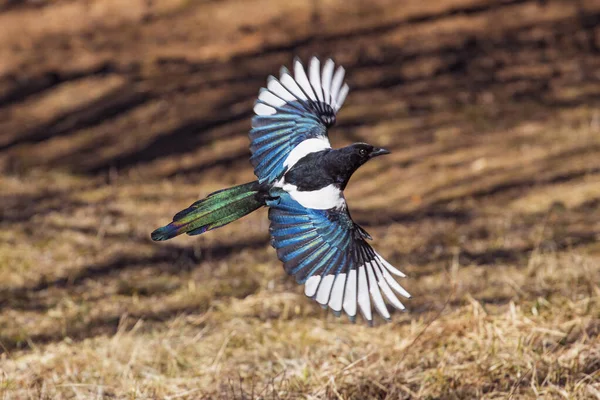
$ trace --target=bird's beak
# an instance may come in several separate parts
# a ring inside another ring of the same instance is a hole
[[[389,154],[390,154],[390,151],[386,149],[382,148],[374,148],[370,155],[372,159],[373,157]]]

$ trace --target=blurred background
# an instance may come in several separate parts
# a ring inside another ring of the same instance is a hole
[[[286,1],[248,0],[0,0],[0,399],[17,398],[282,398],[390,399],[405,398],[600,398],[600,287],[600,2],[593,0],[366,0]],[[392,324],[379,321],[373,329],[320,310],[284,272],[270,245],[265,209],[217,231],[162,243],[150,242],[149,233],[181,209],[216,189],[253,180],[247,134],[258,89],[297,55],[306,61],[314,54],[345,66],[351,91],[330,135],[334,148],[360,140],[391,149],[392,154],[365,165],[354,176],[345,193],[353,216],[374,238],[373,247],[409,276],[401,283],[413,294],[404,313],[394,313]]]

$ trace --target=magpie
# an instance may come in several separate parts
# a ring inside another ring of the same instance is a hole
[[[307,71],[297,57],[293,63],[293,73],[282,66],[279,79],[269,75],[266,87],[261,89],[253,109],[252,128],[249,133],[251,158],[257,180],[215,192],[175,215],[172,222],[152,232],[151,238],[156,241],[168,240],[180,234],[197,235],[230,223],[264,206],[269,207],[271,243],[288,274],[293,275],[298,283],[304,285],[304,292],[325,308],[329,307],[337,317],[344,311],[354,323],[358,310],[370,325],[373,320],[372,306],[385,320],[390,320],[390,314],[385,301],[397,309],[405,309],[397,294],[409,299],[410,295],[394,278],[406,276],[389,263],[366,242],[372,237],[351,218],[343,192],[353,173],[366,162],[390,151],[364,143],[357,143],[333,150],[328,139],[328,130],[336,121],[336,115],[346,98],[350,87],[344,82],[345,69],[329,59],[322,65],[318,58],[312,57]]]

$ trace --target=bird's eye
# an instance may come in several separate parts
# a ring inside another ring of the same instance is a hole
[[[365,149],[361,149],[360,148],[359,153],[361,156],[365,156],[367,155],[367,151]]]

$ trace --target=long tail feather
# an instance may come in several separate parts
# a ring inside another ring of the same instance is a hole
[[[255,181],[215,192],[205,198],[194,203],[188,208],[179,212],[173,217],[173,221],[167,225],[157,229],[151,234],[152,240],[159,241],[167,240],[184,233],[191,235],[198,235],[210,230],[223,226],[240,218],[265,205],[264,195],[262,197],[259,182]]]

